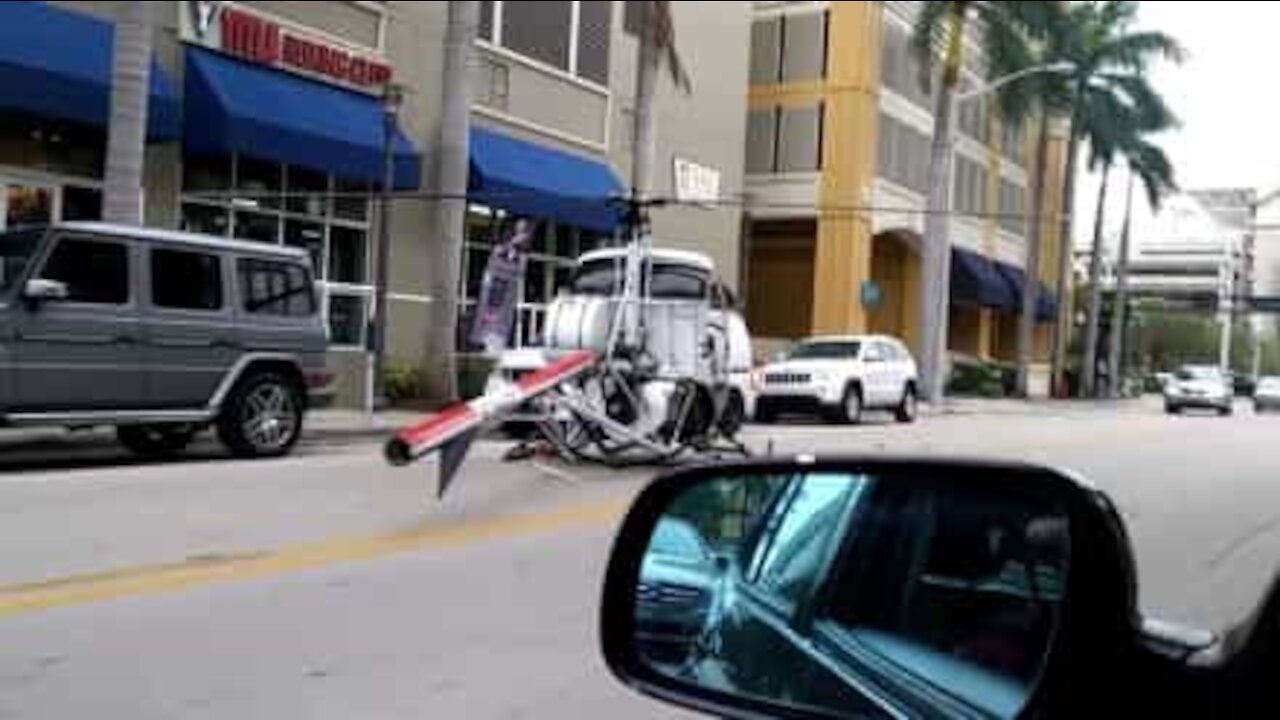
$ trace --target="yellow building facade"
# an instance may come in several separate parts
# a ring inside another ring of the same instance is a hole
[[[914,347],[918,341],[920,261],[933,99],[920,88],[918,69],[906,43],[917,2],[815,2],[811,3],[756,3],[753,20],[746,161],[747,230],[744,241],[744,292],[749,323],[758,337],[783,341],[815,334],[885,333],[899,337]],[[1006,129],[981,98],[959,106],[952,197],[953,271],[948,343],[953,359],[1010,363],[1016,360],[1018,303],[1032,221],[1031,203],[1038,121]],[[1053,320],[1063,312],[1051,298],[1059,255],[1058,220],[1065,138],[1051,130],[1047,158],[1041,258],[1035,273],[1047,298],[1038,312],[1032,385],[1044,390]],[[963,88],[978,87],[985,81],[980,52],[969,42]]]

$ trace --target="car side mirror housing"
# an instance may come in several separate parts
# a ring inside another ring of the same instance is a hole
[[[34,307],[48,301],[66,300],[69,296],[69,291],[65,282],[54,280],[37,278],[28,280],[24,286],[22,295],[29,305]]]
[[[617,537],[607,572],[601,615],[602,650],[614,675],[645,694],[723,717],[936,716],[1016,717],[1035,714],[1034,707],[1079,707],[1081,668],[1101,673],[1118,637],[1137,636],[1132,554],[1118,516],[1104,495],[1059,472],[1027,465],[854,459],[844,460],[751,461],[681,470],[657,480],[638,496]]]

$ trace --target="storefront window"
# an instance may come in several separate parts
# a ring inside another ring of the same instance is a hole
[[[207,191],[219,192],[229,190],[232,185],[231,160],[230,156],[214,155],[193,155],[185,158],[183,162],[183,186],[185,191],[189,193]]]
[[[518,291],[517,311],[511,339],[516,346],[541,345],[543,325],[547,307],[561,288],[567,287],[578,255],[603,245],[604,237],[573,227],[543,221],[536,229]],[[509,220],[499,211],[473,205],[468,210],[466,225],[466,244],[463,259],[460,306],[459,350],[473,349],[466,344],[471,308],[478,297],[494,240],[509,232]]]
[[[279,243],[279,216],[250,211],[236,210],[234,214],[235,229],[234,233],[236,237],[266,243]]]
[[[226,208],[196,203],[188,202],[182,204],[182,226],[186,231],[219,236],[227,236],[229,228],[229,212]]]
[[[324,227],[322,223],[300,220],[286,219],[284,229],[284,244],[307,250],[311,257],[312,266],[319,275],[323,263]]]
[[[182,227],[189,231],[303,248],[309,253],[323,297],[333,345],[363,347],[373,291],[369,267],[371,226],[369,183],[343,181],[315,170],[236,156],[221,157],[203,156],[184,160],[184,192],[182,206]]]
[[[329,297],[328,318],[330,333],[330,342],[335,345],[354,346],[364,346],[367,314],[366,309],[366,298],[359,295],[333,294]]]
[[[236,188],[243,193],[245,199],[265,208],[280,208],[279,194],[282,189],[282,174],[283,166],[277,163],[246,158],[240,158],[236,172]]]
[[[62,205],[61,212],[62,220],[71,221],[89,221],[100,220],[102,215],[102,193],[100,189],[67,185],[62,188]]]

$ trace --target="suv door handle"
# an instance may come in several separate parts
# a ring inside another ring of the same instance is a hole
[[[135,336],[128,334],[120,334],[113,337],[113,342],[117,344],[134,344],[138,341]]]

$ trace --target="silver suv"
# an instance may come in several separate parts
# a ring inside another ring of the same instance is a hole
[[[300,437],[305,409],[326,397],[331,378],[323,366],[328,333],[319,309],[308,255],[305,250],[160,230],[95,223],[69,223],[0,233],[0,423],[6,425],[115,426],[121,443],[142,455],[167,455],[183,449],[199,431],[211,425],[233,454],[244,457],[285,455]]]

